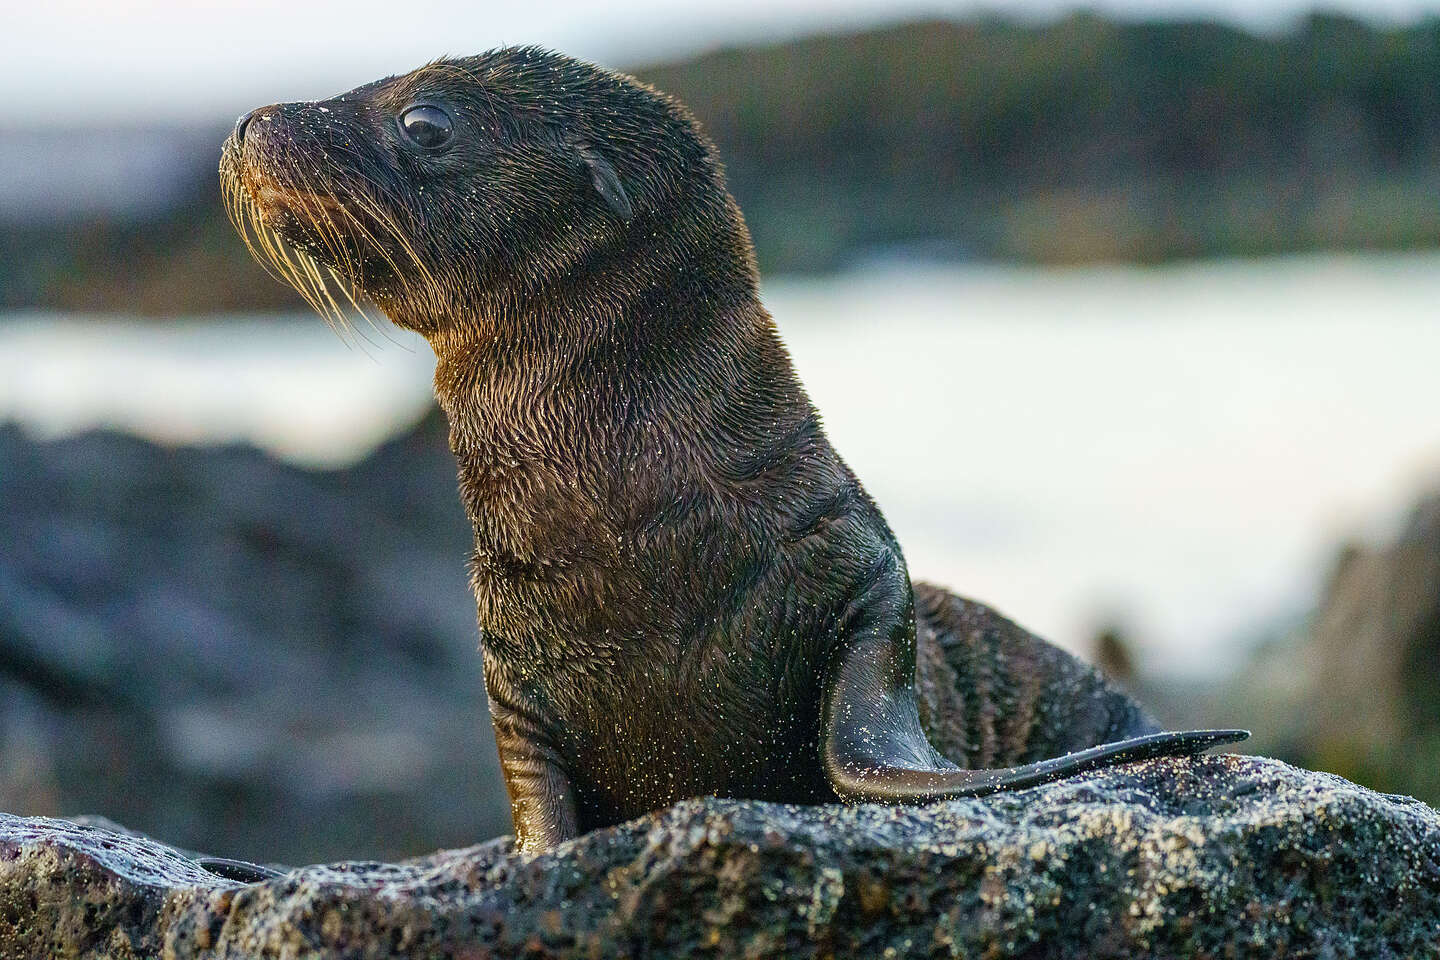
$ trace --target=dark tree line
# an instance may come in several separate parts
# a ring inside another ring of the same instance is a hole
[[[1046,261],[1139,260],[1336,248],[1434,246],[1440,239],[1436,188],[1440,180],[1440,20],[1388,31],[1338,16],[1312,16],[1285,35],[1261,36],[1215,23],[1116,23],[1087,14],[1036,27],[1000,20],[913,23],[853,35],[818,37],[763,49],[730,50],[641,71],[642,76],[686,101],[722,148],[735,192],[749,215],[763,262],[778,270],[833,265],[874,246],[915,245],[945,255]]]
[[[991,19],[911,23],[846,35],[816,36],[778,45],[717,51],[691,60],[642,68],[639,75],[684,100],[718,143],[767,271],[830,269],[896,247],[940,257],[1056,262],[1135,261],[1358,248],[1405,249],[1440,246],[1440,19],[1388,29],[1333,15],[1312,15],[1287,33],[1264,36],[1211,22],[1117,23],[1088,14],[1038,26]],[[195,159],[205,174],[169,215],[137,221],[0,225],[0,305],[171,312],[294,304],[291,294],[262,277],[225,225],[213,174],[213,154]]]

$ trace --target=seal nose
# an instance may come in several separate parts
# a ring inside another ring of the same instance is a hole
[[[239,117],[235,125],[233,134],[237,143],[243,142],[244,137],[247,127],[254,116],[256,111],[252,110]]]

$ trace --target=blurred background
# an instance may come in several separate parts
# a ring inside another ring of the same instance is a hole
[[[0,44],[0,720],[0,809],[25,815],[95,813],[207,853],[289,862],[416,855],[510,830],[489,730],[464,561],[470,546],[423,342],[386,326],[339,339],[251,260],[223,215],[215,174],[220,143],[237,113],[266,102],[323,97],[445,54],[536,42],[637,74],[686,101],[718,144],[757,244],[765,297],[837,444],[891,519],[915,574],[979,599],[1109,670],[1171,723],[1253,726],[1255,750],[1440,804],[1440,1],[1341,3],[1322,13],[1287,0],[1117,0],[1080,11],[1042,0],[1008,4],[1003,16],[966,3],[791,0],[674,6],[648,0],[491,6],[455,2],[53,2],[16,4]]]

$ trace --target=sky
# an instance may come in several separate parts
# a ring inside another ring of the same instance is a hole
[[[0,123],[63,127],[94,122],[188,123],[231,116],[260,103],[324,97],[388,74],[403,72],[441,54],[469,54],[507,43],[538,43],[617,67],[632,66],[728,44],[783,39],[794,35],[924,16],[962,16],[984,9],[1043,19],[1080,6],[1120,17],[1212,17],[1264,30],[1281,29],[1315,5],[1313,0],[1095,0],[1081,5],[1063,0],[928,0],[734,0],[680,3],[635,0],[484,3],[471,0],[74,0],[7,0],[0,52]],[[1402,22],[1440,13],[1440,0],[1320,0],[1325,7],[1377,20]]]

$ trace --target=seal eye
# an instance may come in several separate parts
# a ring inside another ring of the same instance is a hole
[[[436,106],[425,104],[410,107],[399,116],[400,129],[412,145],[424,150],[435,150],[445,145],[453,136],[453,123],[448,114]]]

